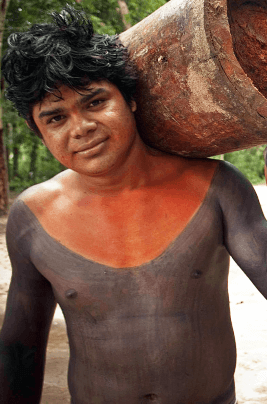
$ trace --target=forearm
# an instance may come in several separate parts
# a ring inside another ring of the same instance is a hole
[[[0,402],[4,404],[38,404],[40,400],[42,388],[43,376],[43,361],[38,360],[37,348],[30,348],[18,342],[7,345],[0,338]]]

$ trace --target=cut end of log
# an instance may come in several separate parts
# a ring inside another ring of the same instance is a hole
[[[250,78],[257,89],[267,98],[267,5],[265,1],[234,1],[228,1],[228,11],[230,27],[233,40],[234,51],[237,58],[244,71]]]

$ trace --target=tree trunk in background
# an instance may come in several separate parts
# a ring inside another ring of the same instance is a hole
[[[13,125],[11,123],[7,123],[6,125],[7,141],[6,143],[8,144],[12,143],[9,141],[11,141],[13,133]],[[8,173],[8,178],[12,177],[11,176],[10,158],[10,152],[9,147],[6,147],[6,162]]]
[[[30,156],[30,169],[29,174],[30,178],[34,180],[36,176],[36,167],[38,147],[38,139],[36,135],[33,135],[32,148]]]
[[[7,211],[8,203],[8,178],[6,164],[6,153],[3,140],[3,134],[2,111],[2,107],[0,103],[0,215]],[[2,53],[2,45],[4,26],[5,19],[7,8],[8,8],[9,0],[0,0],[0,57]],[[1,83],[0,98],[1,99],[3,91],[4,83],[3,79],[1,79]]]
[[[130,15],[129,14],[129,10],[127,5],[125,1],[123,0],[118,0],[119,10],[123,23],[125,30],[131,28],[131,24],[128,22],[127,21],[126,16]]]
[[[5,213],[6,213],[8,205],[8,176],[6,164],[6,152],[5,147],[3,141],[3,127],[1,123],[0,132],[0,216]],[[1,122],[2,124],[2,119]]]
[[[17,177],[18,175],[18,164],[19,152],[19,148],[16,146],[14,146],[13,149],[13,167],[12,178]]]

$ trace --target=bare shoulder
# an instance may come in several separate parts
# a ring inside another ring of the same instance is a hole
[[[34,185],[23,192],[19,197],[33,212],[37,214],[37,216],[42,215],[43,211],[53,205],[54,203],[64,192],[65,185],[68,180],[69,174],[69,170],[65,170],[52,178],[42,183]]]
[[[183,158],[184,172],[188,175],[195,175],[197,176],[206,178],[213,175],[215,172],[219,164],[219,160],[212,159],[206,158]]]
[[[152,150],[152,161],[150,166],[157,184],[161,183],[167,190],[168,184],[171,189],[174,185],[177,189],[184,190],[189,190],[199,196],[201,201],[203,196],[209,188],[214,177],[220,162],[219,160],[204,158],[189,158],[177,155],[170,154]]]
[[[252,184],[239,169],[232,164],[226,161],[219,161],[219,170],[217,170],[218,173],[216,177],[216,192],[218,197],[221,201],[226,200],[232,200],[230,201],[239,200],[243,203],[252,197],[254,200],[258,199],[256,193]]]
[[[174,156],[166,156],[166,161],[168,161],[174,169],[174,171],[182,181],[191,182],[199,181],[210,182],[212,179],[216,171],[220,161],[218,160],[206,158],[188,158],[180,156]]]
[[[220,161],[215,159],[205,158],[193,158],[185,157],[168,153],[153,149],[150,150],[151,155],[154,160],[157,167],[161,167],[160,168],[161,173],[163,166],[167,172],[169,169],[171,173],[173,171],[187,175],[191,175],[193,174],[206,176],[208,172],[214,172]],[[153,166],[153,159],[152,164]]]
[[[202,201],[208,191],[212,183],[214,177],[217,171],[219,164],[219,160],[207,159],[191,159],[185,158],[183,164],[183,169],[181,177],[182,184],[188,189],[190,189],[192,193]]]

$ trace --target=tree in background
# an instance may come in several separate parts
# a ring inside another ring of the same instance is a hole
[[[131,27],[131,23],[129,21],[129,10],[127,5],[125,1],[121,0],[118,0],[119,10],[122,20],[125,30],[129,29]]]
[[[4,87],[4,82],[1,78],[0,83],[1,83],[0,90],[0,214],[6,212],[8,204],[8,182],[6,164],[6,157],[3,139],[3,134],[2,111],[2,95]],[[0,55],[1,57],[2,50],[4,27],[6,13],[8,8],[9,0],[0,0]]]

